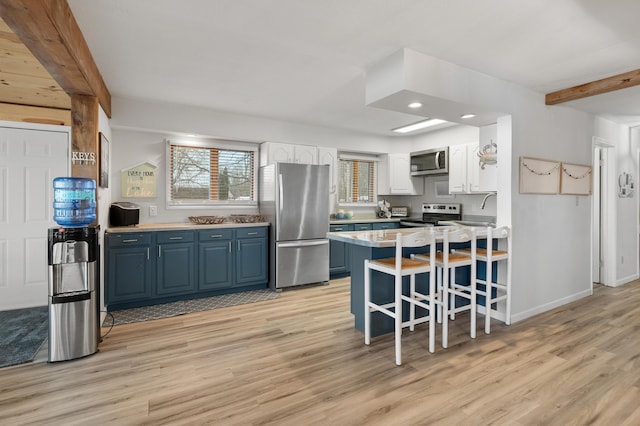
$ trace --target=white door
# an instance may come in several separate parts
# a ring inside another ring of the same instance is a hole
[[[48,266],[47,251],[47,229],[56,225],[53,219],[53,193],[52,182],[55,177],[69,175],[69,132],[64,129],[60,131],[0,127],[0,310],[6,310],[26,307],[47,305],[48,288],[47,283]]]

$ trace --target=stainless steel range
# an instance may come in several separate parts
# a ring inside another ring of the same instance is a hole
[[[407,226],[423,227],[428,226],[438,226],[439,222],[452,220],[457,221],[461,220],[462,216],[461,210],[461,204],[455,203],[424,203],[422,206],[422,218],[410,218],[401,221],[401,224]]]

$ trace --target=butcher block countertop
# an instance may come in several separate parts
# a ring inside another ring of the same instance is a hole
[[[113,233],[137,232],[150,231],[184,230],[216,229],[250,227],[260,227],[269,226],[270,222],[241,223],[227,222],[219,224],[194,224],[190,222],[180,222],[176,223],[151,223],[139,224],[135,226],[115,227],[108,227],[106,232]]]

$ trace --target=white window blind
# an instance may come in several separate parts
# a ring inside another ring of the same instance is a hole
[[[366,204],[376,203],[376,162],[372,160],[339,159],[339,204],[346,204],[359,203]]]
[[[170,203],[174,205],[233,204],[256,204],[256,155],[257,149],[239,149],[232,147],[228,148],[217,146],[209,146],[205,143],[195,145],[175,143],[171,142],[168,151],[169,185],[168,192]]]

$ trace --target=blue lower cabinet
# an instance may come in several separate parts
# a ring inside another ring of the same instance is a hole
[[[377,230],[396,229],[400,227],[399,222],[378,222],[372,224],[372,228],[373,230]]]
[[[350,261],[349,254],[350,252],[348,244],[338,241],[330,240],[330,278],[337,278],[347,276],[349,275]],[[349,224],[343,225],[330,225],[330,232],[340,232],[353,231],[353,225]]]
[[[106,303],[107,305],[146,299],[152,296],[152,288],[153,264],[149,259],[150,246],[133,246],[131,247],[118,247],[110,248],[106,260],[107,288],[105,292]]]
[[[350,245],[339,241],[330,240],[330,279],[340,278],[351,275],[351,250]],[[330,232],[360,231],[392,229],[399,228],[399,222],[374,222],[372,223],[356,223],[350,224],[330,225]]]
[[[121,234],[106,234],[105,239],[105,272],[106,278],[105,301],[107,305],[147,299],[152,297],[153,291],[154,258],[151,253],[153,241],[151,233],[125,233]]]
[[[372,223],[356,223],[352,225],[354,231],[361,231],[372,230]]]
[[[194,231],[163,231],[157,233],[156,268],[156,294],[159,296],[166,296],[192,293],[196,289],[195,247]]]
[[[235,276],[235,285],[243,285],[268,281],[268,265],[266,228],[249,228],[236,231]]]
[[[106,303],[110,310],[155,304],[176,300],[214,295],[257,288],[268,288],[268,227],[248,227],[181,231],[154,231],[135,233],[105,233],[106,247],[105,289]]]
[[[232,229],[214,230],[207,230],[199,231],[199,242],[198,249],[199,270],[198,290],[210,290],[230,288],[233,286],[233,231]]]

